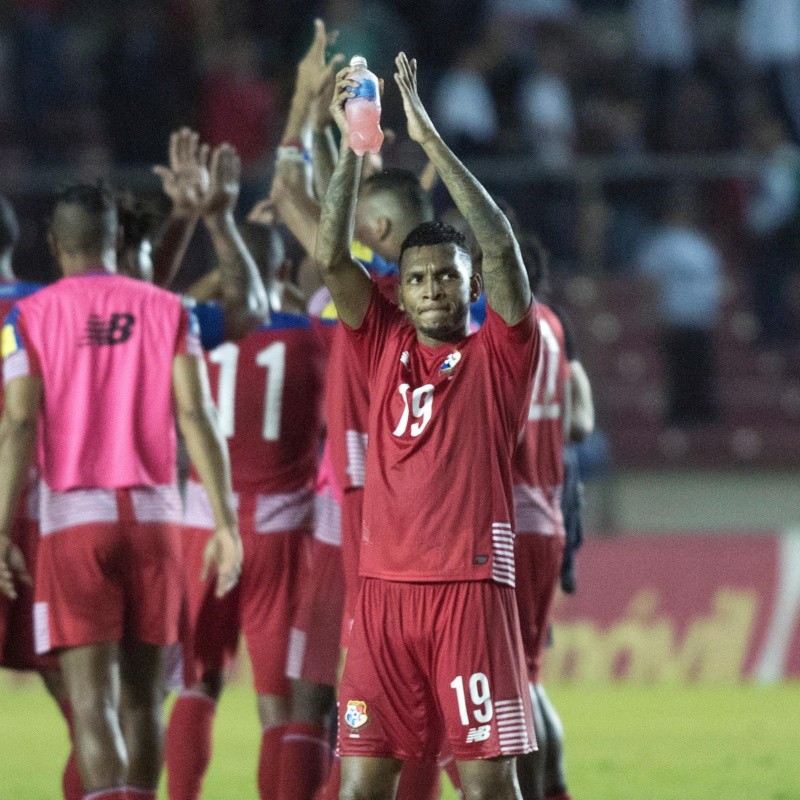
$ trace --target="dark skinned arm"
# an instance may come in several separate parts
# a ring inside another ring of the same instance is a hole
[[[436,130],[418,95],[416,77],[416,61],[409,59],[401,52],[396,59],[397,72],[394,77],[401,92],[410,138],[420,144],[470,227],[483,253],[482,272],[484,286],[489,304],[508,325],[514,325],[523,318],[530,308],[532,296],[520,249],[508,220],[484,188],[450,150]]]
[[[339,157],[323,202],[315,255],[322,277],[334,301],[340,319],[351,328],[359,328],[369,307],[372,291],[372,282],[366,271],[351,255],[350,249],[354,230],[355,209],[362,164],[362,158],[356,155],[347,145],[347,123],[344,111],[344,104],[352,95],[352,88],[358,84],[349,77],[354,69],[347,67],[339,72],[330,111],[343,136]]]

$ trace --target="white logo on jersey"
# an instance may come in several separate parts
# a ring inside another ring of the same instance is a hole
[[[451,372],[457,365],[460,361],[462,357],[461,353],[459,351],[455,351],[449,355],[442,364],[439,371],[444,374]]]
[[[403,352],[400,357],[400,362],[406,367],[410,366],[409,365],[410,356],[408,351],[403,351]]]
[[[491,725],[485,725],[478,727],[469,729],[466,739],[466,744],[483,742],[489,739],[491,732]]]

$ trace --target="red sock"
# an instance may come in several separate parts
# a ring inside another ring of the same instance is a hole
[[[62,789],[64,800],[80,800],[83,796],[83,790],[77,763],[74,745],[75,738],[74,733],[74,727],[72,711],[69,703],[64,702],[60,707],[68,727],[71,746],[67,761],[62,776]]]
[[[276,800],[313,800],[315,794],[326,779],[330,757],[327,733],[323,726],[305,723],[291,723],[286,727],[280,753],[279,790]]]
[[[463,798],[464,796],[460,780],[460,776],[458,771],[457,764],[453,756],[448,754],[448,756],[440,762],[439,767],[445,771],[459,797]]]
[[[262,734],[258,770],[258,787],[260,800],[276,800],[278,791],[281,746],[283,737],[286,731],[287,725],[280,725],[264,730]]]
[[[179,696],[173,708],[167,729],[165,747],[165,760],[169,800],[199,800],[203,779],[211,759],[212,739],[212,729],[216,708],[215,700],[199,693],[186,693]]]
[[[441,792],[439,764],[435,761],[408,761],[403,764],[397,793],[396,800],[438,800]]]
[[[315,800],[338,800],[340,791],[341,779],[341,759],[335,755],[332,761],[327,779],[315,796]]]

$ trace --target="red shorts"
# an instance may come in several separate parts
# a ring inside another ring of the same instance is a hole
[[[339,655],[339,643],[344,600],[344,580],[340,547],[315,537],[308,540],[304,566],[301,572],[301,585],[299,606],[291,632],[288,657],[286,663],[286,675],[293,680],[302,680],[312,683],[330,686],[336,686]]]
[[[563,536],[523,533],[517,535],[515,541],[516,591],[522,637],[530,682],[539,684],[544,650],[547,641],[548,621],[559,580],[565,540]]]
[[[288,697],[291,689],[285,673],[290,628],[297,607],[297,585],[302,543],[308,532],[302,529],[280,532],[258,532],[254,524],[257,495],[239,495],[239,520],[243,551],[242,572],[237,586],[221,600],[214,597],[215,583],[212,577],[206,584],[201,579],[204,549],[212,533],[209,528],[187,527],[183,529],[184,573],[187,607],[187,629],[183,635],[184,683],[188,687],[197,683],[205,672],[222,670],[234,657],[238,648],[240,633],[244,634],[252,666],[255,691],[259,694]]]
[[[341,630],[340,648],[347,648],[351,632],[360,579],[358,573],[359,567],[360,545],[362,533],[363,507],[363,500],[364,492],[363,488],[352,488],[345,491],[343,495],[341,516],[342,546],[342,560],[344,573],[345,589],[344,611]]]
[[[173,487],[107,490],[76,490],[72,492],[52,493],[44,500],[37,568],[34,612],[35,652],[42,653],[55,649],[131,639],[164,647],[177,641],[181,606],[181,567],[180,526],[165,520],[174,510],[179,498]]]
[[[515,756],[535,750],[535,736],[513,588],[488,581],[440,583],[404,583],[364,578],[357,602],[355,622],[339,694],[339,748],[341,756],[384,757],[412,760],[437,758],[445,736],[457,761]]]
[[[49,654],[37,655],[34,646],[33,613],[34,603],[34,587],[17,582],[17,599],[12,602],[3,597],[0,603],[0,666],[16,670],[37,670],[50,667],[57,667],[57,658]],[[28,571],[35,580],[39,533],[38,521],[30,519],[18,519],[14,525],[12,540],[22,551]]]

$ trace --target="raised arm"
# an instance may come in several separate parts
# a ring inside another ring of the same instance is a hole
[[[305,191],[308,191],[306,163],[303,157],[303,140],[311,115],[312,107],[318,106],[321,97],[327,93],[329,97],[336,68],[344,58],[340,53],[326,62],[325,52],[326,46],[333,43],[338,36],[338,31],[327,32],[323,21],[318,18],[313,21],[315,29],[312,44],[298,65],[297,76],[286,125],[283,133],[276,163],[276,172],[284,181]]]
[[[203,207],[203,221],[209,233],[217,259],[223,307],[225,312],[225,339],[234,341],[240,339],[269,317],[269,305],[267,293],[257,267],[236,227],[234,216],[234,210],[239,193],[241,164],[234,148],[224,143],[213,151],[209,168],[210,185]]]
[[[272,185],[271,197],[256,204],[248,215],[248,220],[257,224],[271,224],[276,218],[283,222],[309,255],[314,256],[320,219],[320,205],[302,189],[283,180],[282,175],[276,175]]]
[[[394,77],[402,96],[410,138],[420,144],[473,232],[483,254],[482,270],[484,286],[489,304],[510,326],[522,319],[530,307],[532,295],[519,247],[508,220],[484,188],[446,145],[436,130],[418,95],[416,59],[409,61],[403,52],[396,59],[397,72]]]
[[[161,179],[163,191],[172,203],[171,212],[159,237],[159,243],[153,254],[153,280],[156,285],[170,288],[179,270],[201,214],[204,195],[208,189],[209,179],[207,167],[207,145],[200,146],[199,135],[188,128],[184,128],[171,134],[169,150],[169,166],[155,166],[152,171]]]
[[[206,548],[204,555],[203,579],[207,578],[212,567],[216,567],[217,579],[216,595],[220,598],[236,585],[241,568],[242,547],[238,532],[236,516],[231,506],[231,479],[227,448],[216,421],[216,411],[208,391],[208,383],[203,359],[190,355],[178,355],[174,357],[172,379],[178,425],[184,437],[189,456],[199,475],[208,496],[215,521],[215,531]]]
[[[350,248],[353,237],[355,212],[362,158],[356,155],[349,147],[347,141],[348,128],[344,110],[345,101],[353,96],[352,88],[359,85],[349,77],[353,71],[353,67],[346,67],[338,73],[331,108],[331,113],[341,133],[342,138],[339,157],[323,202],[315,255],[322,277],[333,299],[339,318],[352,329],[360,327],[369,306],[372,289],[372,282],[366,271],[351,255]]]
[[[3,466],[3,479],[0,483],[0,593],[13,600],[17,597],[16,581],[30,584],[30,580],[21,551],[11,541],[12,526],[20,495],[33,457],[42,387],[40,377],[27,375],[15,378],[6,385],[3,417],[0,421],[0,462]]]

